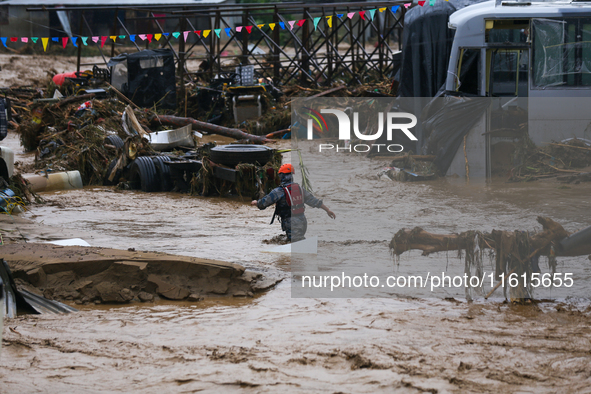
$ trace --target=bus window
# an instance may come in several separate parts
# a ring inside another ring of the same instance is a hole
[[[529,52],[525,49],[511,49],[500,48],[488,50],[487,59],[490,59],[488,70],[488,92],[490,96],[498,97],[507,96],[515,96],[526,97],[528,94],[528,82]]]
[[[458,66],[459,74],[457,86],[457,91],[471,95],[479,95],[480,67],[480,49],[462,48],[460,54],[460,58]]]

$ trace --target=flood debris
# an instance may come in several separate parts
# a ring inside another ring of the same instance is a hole
[[[516,272],[518,277],[525,273],[540,272],[537,261],[540,256],[548,256],[552,274],[556,269],[556,256],[577,256],[591,254],[591,227],[570,235],[560,224],[549,218],[540,216],[536,219],[543,227],[543,232],[533,233],[516,230],[513,232],[493,229],[490,233],[472,230],[456,234],[432,234],[419,227],[412,229],[402,229],[397,232],[392,239],[389,246],[390,251],[394,256],[399,256],[406,251],[414,249],[422,250],[424,255],[444,251],[463,251],[465,255],[465,268],[468,273],[473,268],[482,272],[482,260],[486,249],[494,251],[495,261],[495,274],[498,281]],[[530,293],[525,287],[512,288],[511,298],[517,301],[531,298]],[[490,296],[497,286],[486,297]]]
[[[250,296],[273,286],[281,279],[264,276],[260,273],[249,271],[237,264],[228,262],[167,254],[163,253],[78,246],[63,246],[48,244],[35,244],[29,243],[4,245],[4,250],[7,262],[11,268],[18,288],[54,300],[73,302],[77,304],[147,302],[163,299],[174,300],[186,300],[191,296],[195,298],[241,295]]]

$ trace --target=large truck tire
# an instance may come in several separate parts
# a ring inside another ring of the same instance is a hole
[[[233,168],[240,163],[256,164],[263,165],[270,161],[273,157],[274,151],[272,148],[260,145],[248,145],[236,144],[234,145],[225,145],[212,148],[210,154],[210,159],[215,163],[225,165]]]
[[[151,157],[141,156],[143,157],[137,157],[132,164],[130,170],[130,181],[132,188],[139,189],[145,192],[151,192],[158,191],[159,186],[156,169]]]

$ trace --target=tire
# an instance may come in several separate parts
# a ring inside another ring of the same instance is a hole
[[[104,144],[107,144],[115,146],[118,150],[122,148],[124,146],[124,142],[119,136],[115,135],[108,135],[104,140]]]
[[[121,177],[122,171],[118,170],[115,174],[113,181],[109,181],[109,176],[111,172],[117,163],[119,159],[113,159],[109,165],[103,181],[103,185],[108,186],[113,186],[118,184]]]
[[[170,157],[166,156],[153,156],[152,159],[156,170],[157,178],[159,182],[160,187],[160,191],[164,191],[166,192],[172,190],[173,186],[170,167],[164,163],[171,161]]]
[[[132,188],[139,189],[145,192],[151,192],[158,191],[159,186],[156,169],[152,160],[150,157],[143,156],[135,159],[131,166],[130,173],[130,181]]]
[[[244,163],[264,165],[272,159],[274,152],[274,150],[265,146],[259,145],[244,145],[237,144],[233,145],[225,145],[212,148],[210,154],[210,159],[215,163],[225,165],[234,168],[240,163]]]

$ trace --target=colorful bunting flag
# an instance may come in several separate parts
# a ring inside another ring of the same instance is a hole
[[[326,19],[327,23],[330,28],[332,28],[332,16],[327,16]]]
[[[300,27],[302,27],[304,24],[306,20],[304,19],[302,19],[298,21],[297,24]]]
[[[365,11],[359,11],[359,16],[363,19],[361,20],[365,20]]]
[[[49,38],[44,37],[42,38],[42,42],[44,50],[45,51],[46,51],[48,44]],[[5,43],[5,38],[3,41],[4,45]]]
[[[54,42],[59,43],[59,37],[53,37],[50,39]]]
[[[6,47],[6,45],[7,37],[0,37],[0,39],[5,47]]]
[[[72,37],[72,43],[74,47],[78,47],[77,42],[78,37]]]
[[[318,24],[321,19],[321,17],[315,17],[313,20],[314,26],[314,30],[317,30],[317,26]]]
[[[187,39],[187,38],[190,32],[188,31],[184,31],[183,34],[184,40],[186,43]]]
[[[214,32],[218,38],[220,38],[221,28],[219,29],[214,29]]]
[[[279,24],[281,28],[281,29],[285,30],[285,23],[283,22],[279,22]]]
[[[383,12],[388,8],[386,7],[382,7],[384,8],[379,8],[379,12]]]
[[[162,33],[163,35],[163,36],[167,37],[171,34],[167,32]]]
[[[273,32],[274,28],[276,25],[275,23],[269,23],[269,26]]]
[[[62,42],[63,48],[67,48],[66,47],[68,41],[68,37],[62,37]]]
[[[102,48],[107,40],[108,37],[104,36],[101,36],[101,48]]]
[[[237,26],[236,28],[236,32],[241,32],[243,26]]]
[[[355,14],[355,12],[351,12],[347,14],[348,18],[351,19],[352,19]]]
[[[179,32],[173,32],[172,34],[175,39],[179,39],[177,38],[179,37],[181,33]]]
[[[10,40],[12,42],[17,42],[18,40],[18,38],[16,37],[11,37]]]
[[[412,4],[410,3],[405,3],[404,6],[407,10],[410,6]]]
[[[400,6],[392,6],[391,9],[392,13],[396,13],[399,7]]]
[[[373,10],[369,10],[370,18],[372,21],[374,18],[374,14],[375,16],[376,9],[371,9]]]
[[[126,35],[120,35],[117,37],[121,40],[125,39],[126,37]]]
[[[22,37],[21,40],[23,43],[28,43],[28,37]]]
[[[429,0],[429,4],[430,6],[434,6],[435,4],[435,0]]]
[[[336,14],[336,16],[340,19],[345,15],[343,14]]]
[[[133,34],[129,36],[130,40],[130,41],[135,42],[136,40],[136,36],[137,35]]]
[[[116,41],[117,36],[109,36],[109,37],[113,42],[117,42]]]
[[[290,26],[290,30],[293,30],[294,25],[296,21],[295,20],[293,21],[288,21],[288,22]]]
[[[201,30],[197,30],[193,32],[195,33],[198,37],[201,37]]]
[[[148,40],[150,44],[152,41],[153,35],[151,34],[147,34],[146,37]]]
[[[93,36],[92,39],[93,42],[98,43],[99,39],[99,37],[97,36]]]
[[[87,41],[89,37],[81,37],[82,41],[84,46],[87,46]]]
[[[426,1],[427,0],[420,0],[419,2],[418,0],[418,5],[422,7],[423,7]]]
[[[252,31],[253,26],[245,26],[245,27],[247,31],[249,35]]]
[[[148,37],[144,34],[139,34],[138,37],[143,41],[145,41],[147,38]]]
[[[209,34],[211,31],[212,30],[204,30],[203,33],[203,37],[206,38],[207,38]]]
[[[265,24],[259,24],[256,26],[260,29],[263,29],[261,28],[265,26]]]
[[[156,33],[158,34],[154,34],[154,38],[156,41],[160,41],[159,40],[162,36],[162,34],[160,33]]]
[[[31,41],[32,40],[34,44],[36,44],[38,40],[38,37],[31,37]]]

